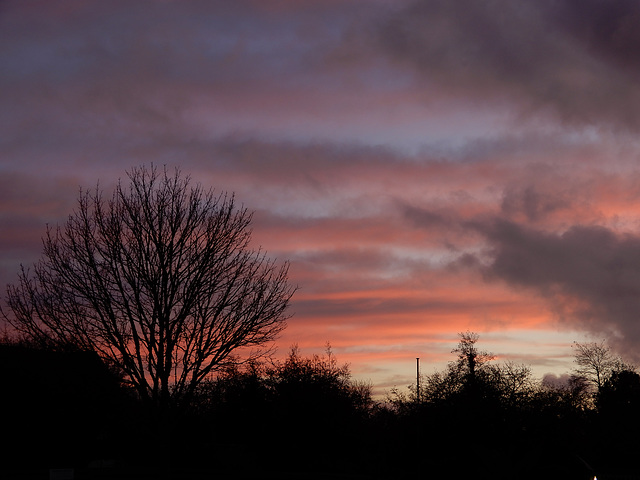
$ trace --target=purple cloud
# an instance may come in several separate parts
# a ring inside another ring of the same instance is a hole
[[[507,221],[499,220],[488,226],[482,226],[491,247],[491,259],[484,272],[489,279],[502,280],[513,286],[525,287],[542,295],[554,306],[561,321],[568,323],[597,335],[608,337],[624,353],[633,357],[636,361],[640,359],[635,347],[640,341],[640,236],[633,234],[620,234],[602,226],[573,226],[563,233],[547,232],[530,228]]]

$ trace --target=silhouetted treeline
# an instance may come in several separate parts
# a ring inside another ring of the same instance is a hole
[[[419,392],[414,384],[408,394],[392,390],[384,401],[373,401],[370,386],[353,380],[348,366],[339,363],[329,348],[324,355],[303,356],[295,346],[283,361],[254,362],[225,369],[202,384],[190,405],[176,405],[163,425],[141,405],[116,372],[103,365],[95,355],[74,351],[48,351],[6,340],[0,347],[0,372],[3,378],[2,409],[5,419],[4,471],[43,470],[56,466],[75,465],[78,478],[146,478],[144,474],[177,478],[318,478],[322,473],[358,478],[557,478],[561,479],[614,478],[612,474],[639,475],[637,458],[640,430],[640,377],[631,366],[613,360],[608,349],[598,353],[596,345],[586,346],[587,359],[565,385],[545,384],[533,378],[528,366],[496,362],[491,354],[477,349],[478,335],[466,332],[453,352],[457,357],[444,370],[422,377]],[[170,444],[158,445],[154,438],[171,438]],[[8,428],[9,420],[18,419],[18,427]]]
[[[53,351],[18,342],[10,342],[5,339],[0,345],[0,377],[2,381],[0,408],[3,417],[2,428],[2,447],[3,459],[0,469],[15,468],[30,470],[85,463],[91,459],[110,458],[120,455],[120,449],[128,447],[127,427],[136,415],[137,401],[122,385],[119,375],[105,366],[96,354],[72,349]]]
[[[459,356],[446,369],[423,378],[420,393],[414,388],[410,396],[394,392],[388,397],[395,415],[391,417],[392,430],[384,437],[406,439],[396,444],[396,457],[403,451],[410,451],[413,458],[423,458],[433,465],[449,466],[450,478],[553,478],[566,479],[619,478],[611,475],[623,475],[627,478],[640,478],[640,466],[637,460],[640,425],[640,377],[631,366],[610,360],[608,369],[599,368],[614,357],[607,351],[582,372],[598,371],[601,375],[601,386],[589,375],[572,375],[566,384],[556,385],[540,382],[532,378],[529,367],[508,362],[502,364],[492,363],[493,356],[476,348],[478,335],[468,332],[462,334],[458,347],[452,351]],[[598,345],[588,344],[587,349],[595,349]],[[421,467],[415,466],[412,471],[420,472]]]
[[[354,469],[359,462],[356,454],[357,444],[361,441],[374,406],[370,386],[352,381],[348,366],[338,364],[330,349],[322,356],[305,357],[294,347],[283,362],[252,363],[241,368],[230,368],[202,386],[190,416],[192,420],[189,437],[198,439],[202,456],[208,455],[213,463],[236,462],[240,470],[302,470],[309,469],[313,471]]]

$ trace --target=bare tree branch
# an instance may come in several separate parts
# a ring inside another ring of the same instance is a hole
[[[585,379],[593,386],[599,390],[615,370],[629,369],[633,370],[633,367],[625,364],[621,358],[615,355],[605,343],[605,341],[597,342],[581,343],[573,342],[574,354],[574,361],[577,365],[574,371],[576,375]]]
[[[111,199],[106,202],[98,185],[94,191],[80,191],[77,208],[62,227],[48,229],[43,239],[44,256],[32,269],[21,269],[18,284],[8,286],[7,297],[10,313],[2,312],[12,326],[28,338],[51,346],[72,345],[76,348],[96,351],[104,360],[120,369],[142,398],[162,409],[187,401],[198,385],[209,373],[231,361],[233,352],[245,347],[261,350],[279,334],[286,325],[287,309],[295,288],[288,284],[288,262],[280,266],[267,258],[264,252],[250,249],[252,214],[244,208],[236,208],[234,196],[206,191],[176,170],[173,176],[152,166],[133,169],[128,175],[128,189],[119,182]]]

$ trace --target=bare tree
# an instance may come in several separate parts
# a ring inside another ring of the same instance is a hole
[[[574,371],[576,375],[582,377],[599,390],[609,378],[614,371],[625,369],[634,369],[624,363],[621,358],[613,354],[608,346],[605,345],[604,341],[598,342],[582,343],[574,342],[573,347],[575,349],[574,356],[574,361],[577,365]]]
[[[514,407],[527,401],[534,393],[534,381],[533,381],[530,367],[510,361],[506,361],[498,365],[492,365],[489,369],[489,382],[499,394],[503,402],[508,405]]]
[[[80,192],[77,207],[63,227],[47,228],[43,258],[30,269],[22,268],[18,283],[7,287],[8,312],[3,312],[4,317],[15,329],[28,338],[54,347],[64,345],[97,352],[103,360],[119,369],[142,398],[160,412],[189,400],[200,382],[213,371],[229,363],[240,348],[250,357],[258,357],[286,325],[287,309],[295,288],[288,285],[288,263],[278,266],[261,251],[250,248],[252,214],[244,208],[236,208],[233,196],[206,191],[176,170],[172,175],[153,166],[137,168],[128,173],[129,185],[127,189],[119,182],[110,200],[104,200],[102,191]]]

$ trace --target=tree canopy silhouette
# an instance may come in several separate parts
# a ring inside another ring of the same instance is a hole
[[[574,355],[574,361],[577,365],[574,371],[575,375],[583,378],[590,384],[598,390],[603,387],[604,383],[609,379],[614,372],[626,369],[633,369],[633,367],[624,363],[622,359],[614,354],[604,341],[583,343],[574,342],[573,346],[575,350]]]
[[[161,411],[189,400],[200,382],[214,370],[232,361],[239,348],[246,347],[249,357],[258,356],[286,325],[288,304],[296,288],[288,284],[288,262],[279,266],[261,251],[250,248],[252,214],[244,208],[236,208],[233,195],[218,194],[194,184],[177,169],[173,175],[153,166],[132,169],[128,174],[128,189],[119,182],[111,198],[106,201],[100,188],[80,193],[77,207],[62,227],[48,228],[43,240],[44,256],[30,269],[21,268],[18,284],[7,287],[8,312],[3,312],[5,319],[20,333],[33,341],[54,347],[64,345],[97,352],[104,361],[118,368],[144,401]]]

